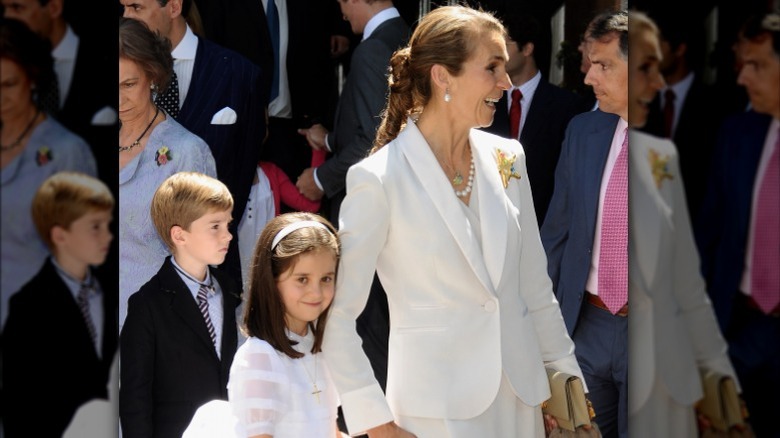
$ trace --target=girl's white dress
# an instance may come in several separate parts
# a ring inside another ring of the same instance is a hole
[[[336,425],[338,398],[327,367],[321,355],[312,355],[310,351],[314,341],[311,331],[304,338],[288,331],[289,338],[298,342],[294,349],[306,355],[300,359],[294,359],[276,350],[264,341],[250,336],[237,350],[231,367],[228,388],[229,401],[214,400],[200,407],[184,434],[182,438],[233,437],[246,437],[263,434],[269,434],[276,438],[289,437],[336,437]]]

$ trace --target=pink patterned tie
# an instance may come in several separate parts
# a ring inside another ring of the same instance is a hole
[[[598,276],[598,294],[611,313],[616,314],[627,303],[628,287],[628,142],[628,134],[626,128],[621,148],[609,179],[603,204],[602,216],[601,241]]]
[[[767,314],[771,313],[780,302],[780,131],[778,131],[778,139],[765,171],[758,194],[757,203],[755,211],[754,234],[751,271],[751,293],[758,306]]]

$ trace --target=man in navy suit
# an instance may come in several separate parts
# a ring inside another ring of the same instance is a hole
[[[588,56],[592,64],[584,81],[593,87],[601,109],[574,116],[567,128],[555,174],[555,188],[541,232],[541,237],[548,259],[548,269],[566,326],[575,344],[575,353],[584,375],[596,415],[595,419],[605,437],[627,437],[627,293],[628,235],[627,196],[623,199],[625,212],[622,244],[612,245],[613,233],[603,233],[614,221],[602,219],[611,217],[615,208],[605,208],[610,179],[620,174],[622,153],[629,145],[623,142],[627,134],[628,102],[628,17],[626,11],[603,13],[592,20],[586,33],[589,43]],[[625,273],[621,281],[606,281],[618,273]]]
[[[229,2],[218,0],[196,0],[205,28],[221,28],[212,41],[240,53],[259,66],[264,73],[264,93],[270,96],[268,103],[268,138],[263,148],[262,159],[278,165],[292,181],[311,163],[311,149],[304,138],[297,133],[297,129],[310,127],[327,119],[328,104],[331,88],[331,76],[324,73],[331,68],[330,47],[329,16],[339,7],[333,2],[318,0],[233,0]],[[278,20],[279,56],[275,59],[271,33],[268,21],[269,6],[274,6]],[[277,87],[272,91],[272,79],[275,72],[278,76]],[[209,11],[209,16],[203,17],[203,10]]]
[[[697,239],[702,262],[702,270],[720,327],[729,345],[729,354],[741,384],[751,423],[758,437],[778,436],[776,417],[780,408],[780,279],[777,274],[780,263],[780,199],[780,169],[780,61],[780,12],[749,18],[741,31],[737,52],[742,65],[737,81],[746,88],[752,107],[751,111],[738,113],[726,119],[718,135],[710,181],[700,216]],[[774,201],[765,195],[773,191]]]
[[[573,116],[588,109],[585,102],[577,95],[552,84],[542,76],[535,59],[540,35],[540,24],[531,14],[510,13],[504,16],[502,20],[508,32],[507,47],[509,58],[506,68],[514,86],[505,92],[496,107],[493,124],[484,130],[504,137],[518,139],[517,134],[525,152],[537,221],[541,225],[544,219],[553,192],[555,167],[557,163],[566,127]],[[520,118],[513,127],[510,115],[513,110],[515,90],[518,90]]]
[[[255,175],[266,132],[266,96],[263,91],[261,69],[244,56],[195,35],[185,20],[192,0],[120,0],[124,7],[124,16],[144,21],[149,27],[170,39],[173,48],[174,70],[178,80],[179,102],[179,114],[173,117],[186,128],[203,139],[209,146],[215,158],[218,178],[227,186],[234,198],[234,213],[239,219],[244,210]],[[226,261],[222,266],[237,282],[241,283],[241,274],[238,247],[238,238],[234,238],[231,242]],[[231,234],[237,236],[238,219],[231,222]]]
[[[647,123],[641,130],[654,135],[671,139],[677,147],[681,174],[691,219],[695,224],[706,188],[714,147],[718,127],[726,115],[735,109],[724,103],[722,95],[712,86],[705,83],[703,78],[704,54],[704,33],[700,31],[705,19],[694,13],[681,14],[679,8],[669,8],[651,15],[661,30],[661,47],[663,55],[661,67],[667,86],[661,90],[651,104]],[[695,16],[698,21],[691,23],[691,16]]]

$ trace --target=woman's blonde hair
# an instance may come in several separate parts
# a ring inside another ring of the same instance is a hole
[[[506,36],[506,31],[501,22],[491,13],[462,6],[444,6],[435,9],[423,17],[416,28],[407,47],[397,50],[390,59],[389,92],[388,99],[371,153],[375,152],[394,139],[405,125],[408,116],[419,113],[431,98],[432,92],[430,73],[432,67],[437,64],[445,67],[449,73],[456,76],[460,74],[464,63],[473,55],[481,35],[496,33]]]

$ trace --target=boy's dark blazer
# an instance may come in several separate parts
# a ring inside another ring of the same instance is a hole
[[[101,357],[97,356],[81,312],[71,292],[56,270],[51,259],[47,259],[40,271],[12,297],[9,303],[9,314],[2,334],[3,352],[3,424],[6,438],[30,436],[31,432],[36,437],[61,437],[79,406],[93,398],[107,399],[110,370],[117,348],[117,299],[116,278],[105,274],[103,269],[92,270],[102,288],[104,317]],[[29,419],[37,417],[42,419],[32,424]]]
[[[241,300],[239,287],[220,270],[208,268],[222,289],[224,315],[222,331],[221,360],[217,355],[207,330],[205,322],[190,291],[175,269],[169,255],[156,275],[129,298],[127,317],[120,336],[120,420],[124,438],[142,437],[147,438],[180,438],[198,407],[214,399],[227,400],[227,383],[231,364],[237,348],[237,328],[235,311]]]

